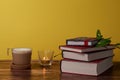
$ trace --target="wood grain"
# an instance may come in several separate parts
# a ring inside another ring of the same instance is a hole
[[[38,62],[36,61],[32,61],[31,68],[32,69],[26,70],[11,70],[10,66],[11,62],[9,61],[0,61],[0,80],[120,80],[120,62],[114,62],[114,66],[99,76],[97,77],[91,76],[79,75],[71,74],[61,73],[60,70],[60,61],[54,61],[52,66],[51,67],[47,67],[45,68],[40,66]]]

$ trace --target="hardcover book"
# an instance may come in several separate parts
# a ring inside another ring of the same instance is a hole
[[[113,50],[114,49],[109,49],[111,50],[106,50],[94,52],[90,52],[84,53],[76,52],[66,51],[62,51],[62,57],[64,58],[77,60],[88,61],[93,61],[94,60],[103,58],[113,56],[114,55]]]
[[[97,76],[101,74],[107,70],[111,67],[113,66],[112,57],[110,57],[102,59],[89,62],[80,61],[67,59],[63,59],[61,62],[61,72],[64,73],[66,73],[79,74],[86,75]]]
[[[71,45],[84,46],[93,46],[97,44],[98,40],[96,38],[88,37],[78,37],[76,38],[67,39],[66,41],[66,45]]]
[[[114,45],[110,45],[103,47],[89,47],[75,46],[66,45],[62,45],[58,47],[60,48],[58,49],[64,50],[76,52],[91,52],[105,50],[114,49],[116,47]]]

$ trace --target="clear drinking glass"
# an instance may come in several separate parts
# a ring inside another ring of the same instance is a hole
[[[53,50],[39,50],[38,52],[39,62],[41,66],[51,66],[52,65],[54,52]]]

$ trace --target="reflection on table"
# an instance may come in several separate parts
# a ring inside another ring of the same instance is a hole
[[[60,61],[54,61],[53,65],[51,67],[43,68],[45,67],[40,67],[39,63],[37,61],[33,61],[32,64],[31,69],[29,70],[11,70],[10,67],[10,61],[0,61],[0,80],[120,80],[120,62],[114,62],[114,66],[99,76],[97,77],[93,76],[79,75],[73,74],[61,73],[60,70]]]

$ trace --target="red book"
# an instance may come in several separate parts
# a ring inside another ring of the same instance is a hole
[[[64,59],[61,61],[61,72],[66,73],[79,74],[86,75],[97,76],[101,74],[107,70],[111,67],[113,66],[112,58],[114,57],[109,57],[107,58],[102,59],[89,62],[81,61]]]
[[[90,37],[77,37],[75,38],[67,39],[66,41],[66,45],[70,45],[83,46],[95,46],[97,44],[98,40],[96,38]]]
[[[76,52],[66,51],[62,51],[62,57],[64,58],[77,60],[88,61],[93,61],[94,60],[103,58],[113,56],[114,55],[113,50],[114,49],[109,49],[111,50],[107,50],[92,52],[88,52],[84,53]]]
[[[89,47],[75,46],[66,45],[62,45],[58,47],[62,50],[64,50],[76,52],[89,52],[100,51],[105,50],[114,49],[116,47],[114,45],[110,45],[103,47]]]

